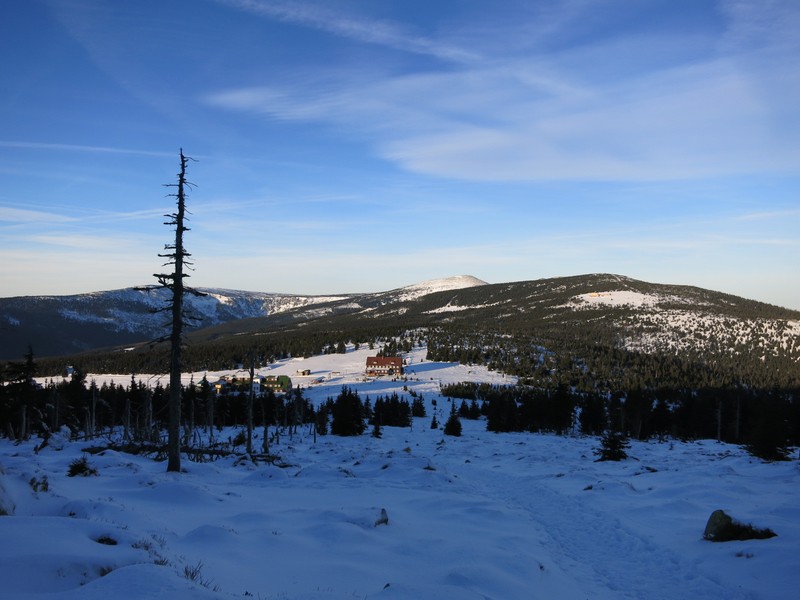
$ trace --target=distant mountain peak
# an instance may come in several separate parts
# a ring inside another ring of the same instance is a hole
[[[458,275],[449,277],[429,280],[407,286],[400,288],[395,291],[400,292],[400,299],[404,301],[411,300],[430,294],[442,291],[455,290],[486,285],[489,283],[470,275]]]

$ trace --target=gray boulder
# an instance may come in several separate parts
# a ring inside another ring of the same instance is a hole
[[[380,514],[378,518],[375,522],[375,527],[382,525],[388,525],[389,519],[388,514],[385,508],[381,508]]]
[[[757,528],[749,524],[742,523],[735,520],[721,509],[717,509],[711,514],[707,522],[703,535],[704,539],[715,542],[722,542],[738,540],[761,539],[765,539],[774,537],[778,534],[769,529],[763,529]]]

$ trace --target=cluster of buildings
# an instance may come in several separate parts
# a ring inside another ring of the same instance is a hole
[[[403,375],[403,361],[401,357],[389,357],[375,356],[366,358],[365,375],[369,377],[387,376],[394,377]],[[277,394],[290,392],[292,388],[292,379],[286,375],[256,375],[253,379],[253,393],[258,397],[270,390]],[[216,395],[224,395],[234,393],[250,393],[250,380],[249,375],[245,377],[238,377],[234,375],[221,377],[213,386]],[[312,375],[310,369],[297,370],[297,375],[304,377]]]
[[[253,379],[253,393],[257,396],[261,396],[269,390],[271,390],[275,393],[286,393],[292,390],[292,382],[290,377],[285,375],[269,376],[256,375]],[[224,376],[212,385],[217,395],[223,395],[231,393],[249,393],[250,389],[250,377],[239,378],[235,376]]]

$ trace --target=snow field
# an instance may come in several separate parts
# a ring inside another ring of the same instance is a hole
[[[56,441],[36,455],[36,439],[19,445],[0,439],[0,482],[14,505],[14,516],[0,517],[0,580],[14,599],[187,598],[259,598],[264,600],[393,599],[674,599],[794,599],[800,580],[796,551],[800,537],[799,463],[764,464],[737,447],[709,441],[632,443],[627,462],[594,463],[595,438],[488,433],[484,421],[463,421],[463,436],[455,439],[429,427],[435,399],[443,423],[450,403],[438,394],[439,383],[468,380],[512,383],[511,378],[478,367],[424,362],[421,348],[412,353],[407,381],[362,380],[366,350],[278,363],[263,372],[294,375],[298,368],[312,369],[304,392],[315,404],[336,396],[343,384],[358,389],[362,399],[396,391],[410,400],[403,386],[424,396],[429,416],[414,420],[412,428],[383,427],[383,438],[319,436],[315,444],[307,429],[270,447],[281,459],[273,465],[255,465],[234,456],[209,463],[183,462],[184,474],[165,473],[165,463],[109,451],[87,457],[99,476],[67,478],[69,463],[82,456],[85,443]],[[707,517],[719,507],[735,517],[778,532],[777,538],[716,544],[701,539]],[[389,523],[376,525],[383,508]],[[110,537],[116,545],[96,541]]]

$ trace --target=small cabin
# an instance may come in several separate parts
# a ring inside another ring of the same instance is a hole
[[[280,375],[276,376],[267,376],[262,379],[261,384],[261,388],[270,389],[274,392],[281,392],[285,393],[292,390],[292,382],[290,377],[286,375]]]

